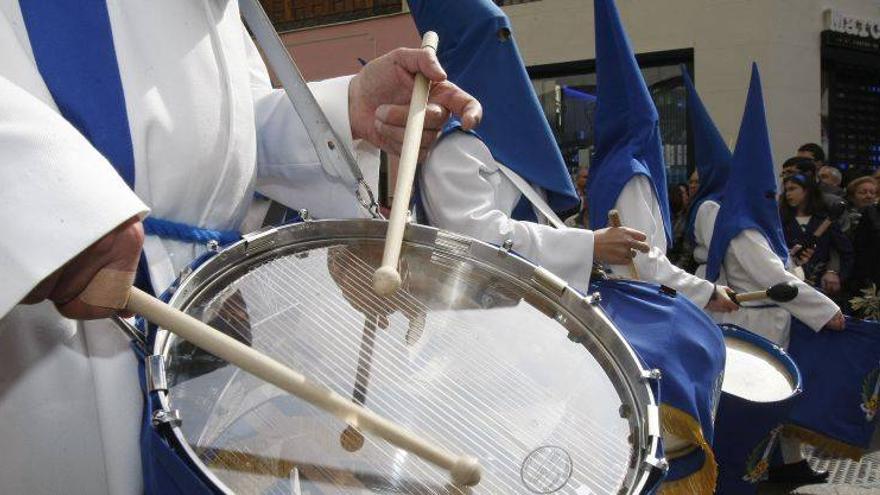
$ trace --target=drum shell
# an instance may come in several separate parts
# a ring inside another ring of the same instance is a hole
[[[195,267],[193,272],[180,280],[166,296],[174,306],[182,307],[190,297],[199,292],[203,281],[211,279],[213,272],[223,272],[222,265],[247,251],[253,255],[264,254],[302,234],[308,241],[336,235],[344,239],[358,234],[376,238],[384,235],[385,222],[372,221],[318,221],[286,227],[276,232],[264,233],[231,247],[204,265]],[[641,446],[638,460],[639,472],[631,494],[651,489],[652,484],[658,481],[664,464],[659,455],[659,428],[655,403],[649,385],[649,373],[641,367],[634,354],[627,357],[626,361],[637,366],[628,370],[637,383],[639,400],[649,402],[628,413],[644,423],[645,427],[636,440]],[[216,492],[228,492],[221,482],[215,478],[189,447],[180,430],[172,423],[157,423],[150,419],[172,407],[167,392],[160,389],[151,392],[142,436],[161,452],[173,452],[179,456],[177,464],[187,465],[201,484]],[[556,293],[560,303],[572,309],[576,316],[596,311],[590,300],[566,287],[553,286],[536,279],[534,284],[545,293]],[[490,256],[517,270],[527,267],[524,261],[499,248],[455,236],[455,242],[467,242],[470,252]],[[433,229],[418,226],[407,226],[406,241],[419,243],[432,242],[439,236],[443,241],[450,242],[452,237]],[[168,334],[155,328],[148,338],[154,356],[168,355]],[[185,483],[170,483],[181,486]],[[162,441],[156,440],[157,434]]]
[[[802,389],[800,373],[793,359],[782,349],[767,339],[734,325],[725,324],[721,326],[726,339],[738,339],[758,347],[784,366],[789,374],[792,385],[792,393],[782,400],[771,402],[757,402],[726,392],[722,389],[715,425],[714,449],[719,467],[718,494],[744,494],[757,492],[755,482],[744,480],[749,473],[766,468],[766,464],[757,466],[761,459],[768,460],[778,446],[779,431]],[[766,444],[769,440],[775,442],[767,449]]]

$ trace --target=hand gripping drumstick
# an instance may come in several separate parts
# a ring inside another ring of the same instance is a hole
[[[397,290],[402,282],[397,268],[411,195],[412,185],[414,179],[424,122],[429,90],[429,82],[423,74],[417,73],[415,78],[410,107],[405,129],[392,208],[390,213],[381,267],[373,275],[373,291],[380,295],[389,296]],[[421,46],[431,48],[436,51],[438,44],[438,34],[429,31],[424,35]]]
[[[622,226],[619,213],[616,209],[613,209],[608,212],[609,225],[612,227],[618,228]],[[639,272],[635,264],[634,259],[630,259],[629,264],[630,269],[631,273],[631,278],[634,280],[640,280]]]
[[[792,300],[797,296],[799,291],[797,286],[790,282],[784,282],[775,285],[766,290],[742,293],[729,292],[728,294],[733,301],[738,305],[743,302],[755,301],[757,300],[770,299],[776,302],[788,302]]]
[[[406,430],[394,423],[328,389],[309,382],[303,375],[273,359],[192,317],[131,286],[135,273],[101,269],[80,297],[85,303],[95,306],[126,310],[137,314],[212,354],[219,357],[253,375],[332,414],[352,426],[370,432],[396,446],[449,471],[453,482],[457,485],[472,486],[480,482],[481,468],[477,459],[470,456],[456,456]]]

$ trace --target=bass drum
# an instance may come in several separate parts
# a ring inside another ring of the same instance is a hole
[[[148,336],[153,357],[148,357],[150,434],[155,434],[213,491],[247,494],[512,494],[516,493],[633,494],[649,491],[662,476],[657,409],[645,368],[611,322],[597,306],[549,273],[500,248],[428,227],[408,225],[401,257],[402,289],[388,299],[376,296],[370,288],[372,275],[381,260],[386,222],[370,220],[304,222],[254,234],[209,259],[178,283],[170,304],[304,373],[308,378],[392,420],[452,453],[477,456],[483,468],[482,482],[470,489],[451,486],[444,471],[382,440],[360,432],[331,415],[285,393],[159,329]],[[164,373],[168,379],[157,386],[155,376]]]

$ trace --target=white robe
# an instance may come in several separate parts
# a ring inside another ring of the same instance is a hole
[[[720,273],[719,282],[727,285],[738,292],[762,290],[781,282],[792,282],[799,288],[798,296],[790,302],[778,303],[778,307],[755,309],[743,308],[736,312],[723,314],[710,313],[718,323],[732,323],[759,334],[783,347],[788,346],[791,315],[795,316],[815,331],[819,331],[840,309],[834,302],[790,273],[770,247],[765,237],[757,230],[749,229],[742,232],[732,239],[725,254]],[[707,200],[701,204],[695,219],[695,244],[694,258],[700,264],[697,273],[703,275],[716,219],[720,206],[717,202]]]
[[[714,290],[714,284],[690,273],[674,265],[666,256],[667,243],[663,220],[659,206],[648,178],[643,175],[637,175],[626,183],[614,206],[619,212],[622,225],[641,231],[647,235],[647,242],[651,248],[648,253],[638,253],[634,260],[641,279],[670,287],[686,296],[698,307],[702,309],[708,304]],[[613,265],[612,269],[614,273],[627,277],[631,274],[627,265]]]
[[[423,207],[431,225],[470,236],[499,246],[508,240],[512,241],[512,251],[561,277],[578,290],[585,291],[588,287],[593,255],[593,232],[585,229],[557,229],[549,225],[513,219],[509,216],[521,198],[521,193],[508,178],[504,176],[485,144],[475,136],[457,132],[443,138],[433,148],[422,167],[419,179]]]
[[[521,193],[501,171],[487,146],[476,137],[463,133],[454,133],[441,140],[432,150],[421,171],[420,184],[424,207],[431,225],[462,233],[490,243],[501,244],[508,239],[513,241],[513,250],[528,260],[553,272],[582,292],[588,287],[593,255],[593,232],[582,229],[556,229],[551,226],[513,219],[509,216],[521,198]],[[646,177],[638,176],[628,182],[617,201],[623,224],[645,232],[652,247],[651,253],[637,256],[636,261],[643,279],[663,284],[678,290],[702,308],[707,304],[714,288],[713,284],[698,278],[673,265],[665,256],[666,241],[658,206]],[[615,272],[628,277],[628,266],[613,266]]]
[[[296,208],[306,207],[322,216],[359,216],[348,171],[323,170],[300,121],[280,90],[271,90],[267,73],[243,28],[236,1],[110,0],[108,9],[124,92],[135,160],[136,195],[129,190],[109,163],[60,115],[37,69],[17,0],[0,0],[0,171],[0,265],[5,283],[0,284],[0,461],[0,494],[80,493],[141,493],[142,483],[137,439],[142,407],[135,360],[126,340],[106,321],[79,323],[62,318],[50,304],[15,305],[42,279],[127,218],[147,213],[147,204],[155,217],[217,229],[235,229],[245,214],[256,183],[266,188],[263,192]],[[352,141],[347,111],[348,78],[311,86],[344,142],[372,166],[366,175],[375,183],[377,162],[375,151]],[[148,237],[144,245],[155,287],[160,291],[205,247]]]

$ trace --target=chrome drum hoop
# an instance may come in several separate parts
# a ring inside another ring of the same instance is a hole
[[[630,460],[625,481],[615,493],[640,493],[655,481],[661,471],[665,473],[666,461],[660,455],[660,429],[657,403],[651,388],[652,375],[642,365],[637,355],[593,298],[579,293],[557,277],[504,249],[471,238],[425,226],[408,224],[404,236],[405,245],[425,248],[448,259],[489,268],[504,275],[526,291],[530,291],[547,301],[558,322],[570,330],[575,327],[589,330],[569,333],[570,339],[579,343],[595,358],[608,375],[623,403],[619,414],[630,424],[630,439],[634,455]],[[187,311],[198,297],[224,281],[235,277],[262,263],[284,255],[322,246],[353,241],[384,241],[387,222],[379,220],[321,220],[304,222],[265,230],[244,236],[243,240],[226,248],[181,279],[169,301],[173,307]],[[179,425],[171,424],[170,438],[221,491],[233,493],[202,461],[190,444]],[[152,353],[163,357],[167,367],[173,365],[170,351],[177,337],[160,328],[153,339]],[[159,391],[161,407],[166,410],[174,410],[169,391]],[[472,493],[492,493],[480,491],[479,486]]]

